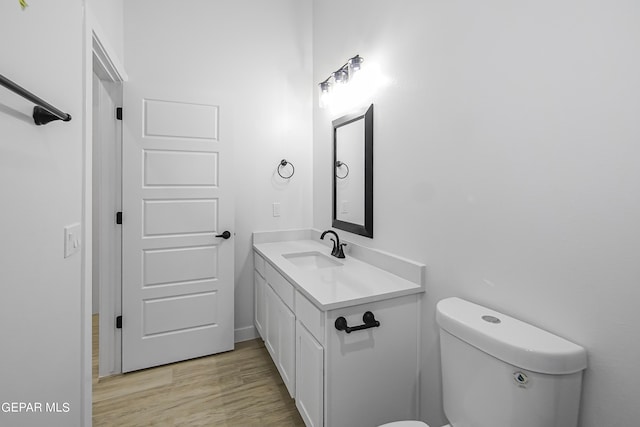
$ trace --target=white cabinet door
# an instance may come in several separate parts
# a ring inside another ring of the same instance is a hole
[[[283,378],[292,399],[295,395],[295,315],[286,306],[282,301],[278,300],[278,306],[279,324],[281,331],[281,348],[278,368]]]
[[[271,287],[266,283],[264,289],[265,311],[265,332],[265,346],[276,364],[277,362],[279,351],[279,329],[277,326],[277,318],[275,308],[277,296]]]
[[[264,278],[256,271],[254,271],[254,310],[255,326],[257,331],[264,341],[265,337],[265,325],[266,315],[265,311],[266,307],[265,302],[265,291],[266,283]]]
[[[266,335],[265,344],[291,396],[294,397],[295,393],[295,316],[292,312],[277,295],[269,285],[265,287],[267,307],[266,316]]]
[[[299,320],[296,325],[296,405],[307,427],[319,427],[323,426],[323,401],[324,383],[323,379],[324,373],[324,349],[309,332]]]

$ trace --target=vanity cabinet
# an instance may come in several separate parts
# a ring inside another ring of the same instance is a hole
[[[275,364],[307,427],[363,427],[382,424],[401,419],[414,419],[418,418],[419,339],[418,316],[419,294],[402,295],[360,303],[323,308],[303,293],[305,283],[290,282],[272,265],[269,257],[264,258],[256,252],[254,256],[255,270],[256,303],[255,307],[256,325]],[[380,326],[349,332],[336,329],[336,320],[342,316],[351,327],[363,324],[363,314],[371,310]]]

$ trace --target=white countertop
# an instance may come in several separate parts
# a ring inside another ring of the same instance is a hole
[[[366,263],[348,255],[344,259],[330,258],[341,262],[342,266],[314,269],[309,269],[297,266],[283,256],[286,254],[316,251],[330,256],[331,248],[313,240],[290,240],[268,243],[260,243],[254,244],[254,249],[260,254],[298,290],[317,306],[321,310],[329,310],[402,296],[424,292],[424,287],[373,265]]]

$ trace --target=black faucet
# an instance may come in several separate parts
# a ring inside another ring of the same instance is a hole
[[[345,243],[340,243],[337,233],[332,230],[328,230],[323,232],[320,238],[322,240],[323,240],[326,234],[329,233],[333,234],[335,237],[335,241],[332,237],[330,240],[332,240],[333,244],[333,248],[331,254],[333,256],[339,258],[345,258],[345,255],[342,247],[348,245]]]

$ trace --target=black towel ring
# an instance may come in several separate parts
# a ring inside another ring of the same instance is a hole
[[[293,176],[295,172],[295,168],[293,164],[293,163],[286,161],[288,160],[283,159],[280,163],[277,168],[278,175],[284,179],[289,179]],[[290,165],[292,169],[291,173],[287,176],[283,176],[281,172],[281,168],[288,166],[286,165]]]
[[[336,161],[336,177],[339,179],[345,179],[349,174],[349,168],[347,164],[343,162],[339,161]],[[337,170],[338,168],[342,167],[343,165],[346,169],[346,174],[342,176],[338,175]]]

